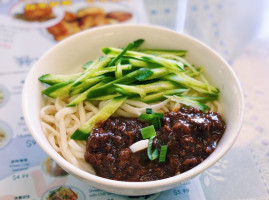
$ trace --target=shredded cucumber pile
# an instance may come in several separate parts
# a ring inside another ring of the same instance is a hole
[[[136,100],[147,103],[154,103],[163,100],[168,99],[185,105],[194,107],[205,112],[208,110],[207,102],[218,99],[219,89],[209,84],[203,75],[203,68],[197,68],[186,61],[183,57],[187,54],[186,50],[147,49],[141,49],[144,39],[139,39],[129,44],[124,48],[105,47],[101,51],[105,54],[94,61],[90,61],[82,66],[83,72],[71,75],[60,75],[46,74],[39,77],[39,81],[50,85],[42,91],[43,94],[53,98],[60,97],[75,97],[67,106],[75,106],[84,101],[91,100],[112,100],[107,104],[93,117],[76,130],[70,138],[78,140],[86,140],[95,125],[108,119],[122,104],[127,99]],[[190,91],[195,91],[199,96],[188,96],[181,94]]]

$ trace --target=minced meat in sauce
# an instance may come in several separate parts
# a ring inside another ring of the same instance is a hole
[[[182,108],[177,112],[166,112],[162,121],[162,128],[156,131],[156,136],[153,143],[153,149],[159,144],[168,146],[167,154],[165,162],[160,162],[156,159],[152,161],[147,158],[147,149],[134,153],[129,148],[132,144],[142,139],[140,129],[149,125],[149,124],[136,118],[118,117],[111,117],[98,127],[93,129],[91,134],[88,139],[85,156],[86,161],[93,166],[98,176],[115,180],[128,181],[150,181],[167,178],[189,170],[205,160],[215,149],[224,132],[226,126],[225,123],[219,114],[212,112],[204,113],[194,108]]]

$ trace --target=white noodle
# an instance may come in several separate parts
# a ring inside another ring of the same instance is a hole
[[[96,174],[95,171],[91,165],[88,165],[90,164],[86,162],[84,158],[82,159],[78,159],[79,167],[87,172],[91,173],[92,174]]]
[[[65,105],[64,100],[63,102],[60,98],[56,98],[55,103],[55,104],[57,111],[60,111]]]
[[[40,118],[44,120],[45,121],[53,123],[55,122],[55,117],[54,115],[57,110],[56,109],[54,105],[48,105],[44,107],[43,107],[40,112]]]
[[[76,107],[70,108],[72,107],[64,107],[66,108],[62,108],[61,110],[57,112],[55,116],[56,120],[60,121],[62,119],[66,116],[65,115],[74,113],[75,111],[76,113]]]
[[[71,114],[67,116],[66,119],[71,119],[69,125],[66,125],[66,131],[70,137],[71,135],[71,134],[77,130],[81,125],[80,119],[75,115],[73,114]]]
[[[214,100],[213,105],[215,105],[217,109],[214,110],[214,112],[216,112],[220,114],[221,115],[223,115],[223,108],[220,102],[216,101],[215,102]]]
[[[49,143],[51,144],[55,151],[57,151],[59,154],[61,151],[60,147],[56,144],[57,139],[56,141],[55,138],[53,135],[49,135],[48,138]]]
[[[48,124],[44,122],[41,122],[41,126],[43,131],[45,132],[47,136],[50,134],[51,134],[58,137],[59,136],[59,132],[56,131],[53,127]]]
[[[85,148],[82,148],[78,143],[73,140],[69,140],[68,144],[69,144],[70,147],[77,151],[83,152],[84,154]]]
[[[98,113],[100,109],[104,107],[110,100],[102,101],[86,101],[75,107],[65,107],[72,100],[71,98],[67,99],[56,98],[55,100],[51,98],[47,98],[46,101],[47,105],[40,110],[41,126],[44,133],[52,147],[69,162],[82,169],[90,173],[95,174],[93,167],[86,162],[84,158],[84,154],[86,149],[86,141],[77,141],[70,139],[70,137],[74,131],[78,129],[82,124]],[[138,117],[140,114],[145,113],[145,108],[151,108],[155,112],[166,112],[170,111],[177,112],[182,105],[167,99],[154,104],[149,104],[133,100],[126,100],[115,113],[115,115],[127,117]],[[222,114],[223,110],[222,106],[218,101],[206,103],[210,107],[210,111],[214,111]],[[187,92],[183,95],[197,95],[194,93],[189,93]]]
[[[91,117],[95,115],[95,113],[93,112],[88,112],[90,113],[86,113],[86,121],[90,119]]]
[[[132,100],[127,100],[124,102],[128,104],[139,108],[139,107],[141,108],[145,108],[149,105],[143,102]]]
[[[71,153],[72,151],[73,156],[77,157],[75,158],[78,159],[83,159],[84,157],[84,152],[77,151],[75,150],[69,145],[70,149]]]
[[[84,103],[86,104],[85,107],[86,109],[95,113],[96,115],[99,111],[99,109],[93,105],[93,104],[88,101]]]
[[[79,116],[81,124],[83,124],[86,120],[86,115],[85,110],[83,106],[83,102],[81,102],[78,106]]]
[[[104,100],[106,101],[101,101],[99,104],[99,109],[101,109],[111,100]]]
[[[140,110],[139,110],[134,107],[129,105],[130,104],[124,103],[121,105],[121,109],[125,110],[125,111],[130,113],[136,116],[137,117],[141,114]]]

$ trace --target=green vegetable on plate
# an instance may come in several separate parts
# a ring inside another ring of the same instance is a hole
[[[46,74],[39,77],[40,82],[47,84],[47,88],[42,91],[43,94],[53,98],[68,98],[72,97],[72,101],[66,106],[76,106],[82,102],[94,100],[97,101],[106,100],[110,100],[99,112],[72,134],[71,138],[78,140],[86,140],[92,130],[97,124],[106,120],[128,99],[139,101],[150,104],[157,103],[166,99],[188,106],[192,106],[205,112],[210,108],[205,103],[217,100],[219,93],[219,89],[209,84],[203,73],[203,68],[192,65],[184,58],[188,55],[188,50],[166,49],[155,48],[157,49],[141,48],[145,41],[142,38],[128,44],[125,48],[105,47],[101,50],[105,55],[101,56],[93,61],[89,61],[82,66],[83,71],[75,74],[67,75],[60,75]],[[161,128],[161,114],[152,112],[139,116],[140,120],[148,120],[150,124],[157,128]],[[156,159],[156,151],[147,150],[152,159]],[[161,153],[160,162],[162,162],[165,153]],[[188,96],[189,92],[197,94]]]

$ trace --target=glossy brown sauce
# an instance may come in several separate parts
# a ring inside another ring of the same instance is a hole
[[[203,113],[194,108],[183,108],[176,112],[167,112],[162,120],[162,128],[156,131],[157,135],[154,140],[153,145],[154,149],[158,143],[162,145],[168,145],[167,155],[165,162],[159,162],[158,159],[152,161],[148,159],[146,149],[132,154],[129,146],[142,139],[140,129],[149,125],[147,122],[140,121],[136,118],[116,117],[112,117],[98,127],[93,129],[87,141],[85,156],[86,161],[93,166],[98,176],[115,180],[128,181],[149,181],[167,178],[183,172],[187,171],[196,166],[209,156],[215,149],[224,132],[226,127],[225,123],[219,114],[211,112]]]

